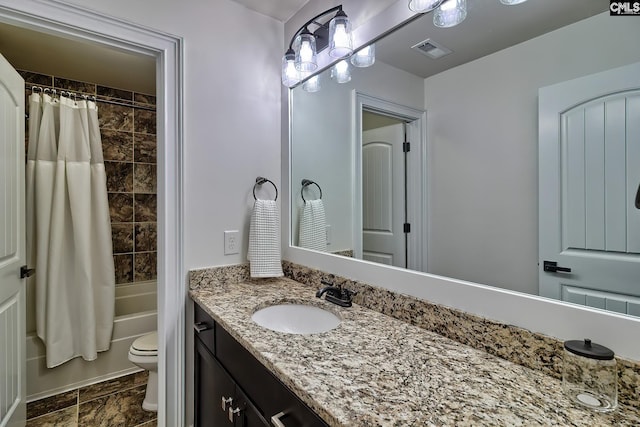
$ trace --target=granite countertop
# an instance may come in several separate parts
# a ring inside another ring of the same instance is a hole
[[[315,288],[284,278],[222,284],[190,291],[191,297],[264,365],[331,426],[537,426],[635,426],[640,425],[640,415],[633,409],[621,406],[613,413],[599,414],[577,406],[563,395],[559,380],[464,345],[429,331],[356,305],[345,308],[315,298]],[[261,327],[251,320],[252,313],[261,307],[281,302],[306,303],[329,309],[341,317],[342,323],[334,330],[312,335],[298,335],[275,332]]]

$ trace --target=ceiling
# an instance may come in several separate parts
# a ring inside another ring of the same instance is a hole
[[[389,64],[418,76],[425,78],[443,71],[509,47],[570,24],[608,10],[609,4],[608,0],[531,0],[515,6],[504,6],[497,0],[467,0],[468,9],[467,18],[460,24],[452,28],[438,28],[433,25],[432,14],[428,14],[407,25],[376,43],[376,60]],[[428,38],[454,52],[435,61],[410,47]]]
[[[250,9],[274,18],[282,22],[286,22],[310,0],[232,0]]]

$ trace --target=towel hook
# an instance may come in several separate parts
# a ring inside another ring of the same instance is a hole
[[[303,194],[303,191],[306,187],[310,185],[314,185],[319,189],[320,195],[319,200],[323,199],[322,198],[322,191],[320,186],[315,182],[305,178],[306,179],[302,179],[301,186],[302,184],[301,192],[301,196],[304,203],[306,203],[306,201]]]
[[[258,176],[256,179],[253,189],[253,194],[254,200],[257,200],[256,193],[255,195],[256,187],[263,184],[267,182],[271,183],[275,190],[275,196],[274,201],[277,201],[278,194],[278,190],[275,184],[270,180],[266,178]]]

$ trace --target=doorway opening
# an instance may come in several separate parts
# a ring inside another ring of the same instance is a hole
[[[356,94],[355,156],[355,181],[354,256],[360,259],[413,270],[426,271],[426,214],[427,210],[426,183],[426,112],[359,93]]]
[[[46,369],[45,356],[52,349],[42,344],[36,333],[36,281],[45,279],[47,268],[38,268],[26,282],[27,380],[27,400],[31,401],[130,373],[138,369],[127,360],[127,346],[141,334],[157,331],[157,164],[155,58],[148,55],[132,54],[104,46],[73,40],[7,24],[0,24],[0,37],[7,42],[0,52],[24,79],[26,97],[46,91],[57,104],[60,93],[72,95],[74,99],[96,99],[110,218],[110,225],[101,225],[111,230],[108,243],[112,248],[115,271],[115,311],[114,328],[108,351],[100,352],[96,360],[89,362],[76,358],[51,369]],[[31,102],[25,104],[25,147],[29,140],[37,141],[37,135],[29,135],[31,121],[37,120],[37,111],[30,111]],[[47,210],[35,209],[27,204],[27,215],[43,215]],[[28,268],[36,268],[35,260],[27,258]],[[27,199],[33,190],[27,186]],[[50,245],[46,240],[38,245]]]
[[[155,76],[151,78],[158,99],[157,108],[157,210],[158,214],[157,233],[159,244],[157,248],[157,298],[158,316],[156,327],[158,331],[159,385],[159,394],[162,404],[158,413],[158,425],[180,425],[184,419],[184,374],[182,369],[184,357],[184,310],[182,305],[174,302],[184,300],[187,292],[182,261],[182,202],[181,198],[182,124],[182,39],[147,29],[118,19],[105,16],[79,7],[57,2],[44,3],[34,0],[6,1],[0,9],[0,22],[10,25],[20,30],[29,29],[40,36],[46,34],[95,47],[107,47],[119,52],[146,56],[152,59]],[[22,384],[20,397],[23,402],[26,398],[26,386]]]
[[[362,249],[362,259],[387,265],[408,268],[408,235],[411,231],[407,215],[408,199],[407,182],[407,160],[410,144],[407,133],[408,122],[395,117],[383,115],[373,111],[363,110],[362,115],[362,204],[363,208]]]

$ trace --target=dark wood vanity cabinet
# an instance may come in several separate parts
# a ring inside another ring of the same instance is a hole
[[[195,427],[223,427],[228,426],[239,427],[270,426],[301,427],[323,427],[328,425],[301,401],[268,370],[199,306],[195,303]],[[271,421],[275,415],[277,420]]]
[[[195,384],[195,427],[220,427],[224,426],[243,427],[262,427],[269,426],[268,422],[261,416],[259,412],[215,358],[207,349],[200,340],[196,339],[195,368],[196,375]]]

